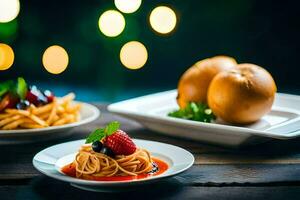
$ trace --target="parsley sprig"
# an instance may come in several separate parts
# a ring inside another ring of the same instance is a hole
[[[3,82],[0,83],[0,97],[1,97],[7,93],[9,93],[20,98],[21,99],[25,99],[26,95],[28,89],[26,81],[21,77],[19,77],[16,82],[12,80],[7,81]]]
[[[179,118],[203,122],[207,122],[209,123],[216,119],[215,115],[213,114],[211,110],[206,104],[202,103],[199,103],[191,102],[183,109],[181,109],[168,113],[168,116]]]
[[[112,121],[114,122],[110,122],[106,127],[97,129],[95,130],[87,137],[85,142],[86,144],[95,142],[100,140],[107,136],[111,135],[115,132],[120,128],[120,123],[116,121]]]

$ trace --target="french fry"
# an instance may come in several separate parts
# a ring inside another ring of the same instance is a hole
[[[1,127],[16,120],[20,119],[22,117],[19,115],[15,115],[15,116],[8,118],[6,118],[0,121],[0,127]]]
[[[75,98],[75,94],[73,93],[69,93],[69,94],[59,99],[62,103],[60,104],[67,104],[65,103],[70,102]]]
[[[30,112],[26,110],[22,110],[12,109],[7,109],[4,111],[10,114],[17,114],[25,116],[29,116],[30,114]]]
[[[40,114],[42,115],[37,115],[38,117],[45,121],[49,118],[50,113],[48,112],[49,113]]]
[[[51,109],[53,105],[53,103],[52,103],[39,107],[37,107],[34,111],[33,109],[32,114],[37,115],[44,114],[42,113],[50,112]]]
[[[57,126],[78,121],[80,118],[79,112],[82,105],[73,103],[72,101],[76,96],[72,93],[71,93],[61,98],[55,98],[52,103],[46,105],[38,106],[31,104],[27,110],[9,109],[5,109],[0,115],[0,130],[7,130],[18,129],[22,128],[25,129],[29,129],[42,128],[50,126]]]
[[[74,116],[72,115],[65,115],[64,117],[53,123],[53,126],[63,125],[64,124],[69,123],[73,121],[74,121]]]
[[[65,108],[61,105],[60,104],[57,108],[57,112],[58,114],[62,114],[65,113]]]
[[[2,127],[3,130],[9,130],[16,129],[20,124],[24,123],[24,118],[20,118],[22,119],[19,119],[10,123],[9,123]]]
[[[24,124],[20,124],[20,127],[23,128],[30,129],[43,128],[43,126],[36,124],[22,123]]]
[[[68,105],[66,108],[66,112],[70,113],[74,113],[80,110],[81,106],[80,104],[76,104],[74,105]]]
[[[37,107],[33,104],[30,104],[29,111],[31,114],[36,108]]]
[[[3,119],[7,118],[12,116],[13,114],[8,113],[6,114],[0,114],[0,120]]]
[[[46,124],[52,124],[52,122],[53,122],[56,115],[57,106],[55,105],[57,104],[56,99],[54,99],[53,104],[53,106],[50,114],[46,122],[48,123]]]
[[[29,115],[29,118],[36,122],[38,124],[45,127],[49,125],[46,123],[46,122],[35,115]]]

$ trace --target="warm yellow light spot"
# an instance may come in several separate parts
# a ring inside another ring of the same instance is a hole
[[[142,0],[115,0],[114,2],[116,7],[122,12],[125,13],[132,13],[136,11],[140,7]]]
[[[12,65],[14,61],[14,53],[12,48],[8,45],[1,43],[0,44],[0,70],[5,70],[9,69]]]
[[[63,72],[67,67],[68,66],[69,58],[67,53],[63,47],[57,45],[53,45],[53,46],[48,47],[45,51],[42,59],[43,65],[47,71],[54,74],[58,74]]]
[[[1,23],[5,23],[11,21],[16,18],[19,13],[20,9],[20,4],[19,0],[0,0],[0,21]]]
[[[175,28],[177,19],[176,20],[176,15],[174,11],[170,8],[165,6],[161,6],[157,7],[151,12],[150,17],[150,23],[152,28],[159,33],[165,34],[170,32]]]
[[[147,60],[148,56],[147,50],[143,44],[137,41],[132,41],[127,43],[121,48],[120,55],[120,59],[123,65],[128,68],[131,69],[138,69],[144,66]]]
[[[102,33],[107,36],[112,37],[118,36],[124,29],[125,27],[125,20],[122,14],[119,12],[115,10],[108,10],[101,15],[98,22],[99,27]]]

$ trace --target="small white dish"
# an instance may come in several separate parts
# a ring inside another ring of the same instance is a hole
[[[80,103],[82,106],[80,110],[80,120],[77,122],[72,123],[59,126],[55,126],[43,128],[33,129],[29,129],[7,130],[0,130],[0,144],[10,144],[27,143],[39,141],[52,139],[57,138],[64,137],[71,134],[73,132],[69,131],[74,128],[91,122],[95,120],[99,117],[100,113],[99,109],[96,107],[90,104],[81,102],[74,102],[76,103]]]
[[[155,131],[172,136],[185,138],[221,145],[234,147],[243,145],[256,143],[271,139],[291,139],[300,136],[300,96],[283,94],[276,94],[275,101],[271,111],[256,123],[246,126],[234,126],[227,124],[218,122],[214,123],[206,123],[176,118],[167,116],[169,112],[178,109],[178,106],[176,102],[177,91],[174,90],[153,94],[124,101],[112,104],[108,106],[108,110],[114,113],[136,120],[148,128]]]
[[[34,156],[33,160],[33,164],[36,169],[42,173],[50,177],[63,181],[67,182],[76,187],[87,190],[94,191],[104,191],[109,192],[118,191],[128,187],[150,183],[156,181],[176,175],[186,170],[193,165],[194,161],[193,155],[189,152],[179,147],[172,145],[158,142],[143,140],[134,139],[134,142],[138,147],[146,149],[154,156],[166,162],[169,167],[167,171],[163,173],[156,176],[150,177],[143,179],[124,181],[93,181],[80,179],[71,177],[64,174],[61,170],[62,167],[72,162],[74,159],[76,153],[80,147],[80,146],[84,144],[85,140],[80,140],[69,142],[64,143],[52,146],[41,151]]]

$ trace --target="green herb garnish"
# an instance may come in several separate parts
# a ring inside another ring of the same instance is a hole
[[[207,122],[209,123],[215,119],[216,119],[215,115],[213,114],[211,110],[206,104],[202,103],[199,103],[191,102],[183,109],[181,109],[168,113],[168,116],[185,119],[203,122]]]
[[[12,80],[8,80],[10,81],[7,81],[0,83],[0,97],[1,97],[8,92],[12,90],[13,90],[14,82]]]
[[[97,141],[99,141],[105,137],[111,135],[119,129],[120,125],[120,123],[116,121],[114,121],[110,123],[104,128],[97,129],[92,132],[87,138],[85,142],[87,145],[87,143],[91,143]]]
[[[22,77],[19,77],[17,80],[16,88],[16,92],[20,98],[21,99],[25,99],[27,92],[27,85],[25,81]]]
[[[15,82],[11,80],[0,83],[0,97],[1,97],[7,93],[9,93],[20,98],[21,99],[25,99],[25,98],[27,91],[27,85],[25,81],[22,77],[19,77],[17,80],[17,82]]]

